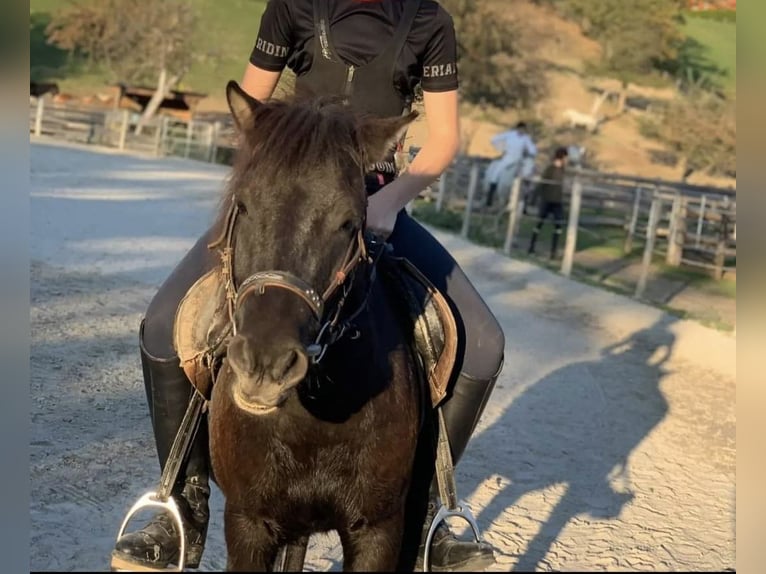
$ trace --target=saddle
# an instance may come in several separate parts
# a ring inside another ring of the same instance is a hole
[[[457,354],[457,330],[455,318],[445,298],[433,285],[409,260],[387,254],[379,259],[378,266],[379,277],[398,294],[397,298],[407,311],[414,348],[421,359],[433,406],[439,405],[446,396]],[[179,357],[181,366],[191,382],[205,398],[209,400],[214,381],[232,331],[226,304],[226,295],[222,270],[218,265],[192,284],[177,308],[174,324],[174,345]]]

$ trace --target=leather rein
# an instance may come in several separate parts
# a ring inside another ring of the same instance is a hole
[[[234,315],[236,310],[247,296],[253,293],[264,294],[266,288],[279,288],[287,290],[301,298],[305,302],[320,325],[320,329],[314,343],[306,347],[306,352],[313,364],[320,363],[328,347],[340,339],[351,326],[353,320],[365,309],[375,276],[376,265],[385,248],[385,244],[370,238],[370,242],[375,249],[371,256],[368,250],[363,231],[361,227],[349,245],[340,268],[336,271],[331,282],[321,295],[303,279],[288,271],[275,270],[259,271],[249,276],[237,287],[234,277],[234,230],[238,214],[241,210],[235,196],[232,196],[232,204],[227,214],[224,227],[220,236],[207,247],[211,249],[224,245],[220,252],[228,312],[233,335],[238,334]],[[370,281],[367,292],[360,306],[341,322],[340,315],[354,282],[356,267],[363,262],[368,264]],[[325,318],[328,302],[338,289],[342,289],[340,297],[330,314],[331,318]]]

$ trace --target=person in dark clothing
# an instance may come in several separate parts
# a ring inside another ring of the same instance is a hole
[[[563,208],[563,182],[568,155],[567,148],[559,147],[555,152],[553,160],[542,173],[541,181],[533,192],[533,201],[539,201],[538,221],[532,233],[528,250],[528,254],[534,254],[536,241],[543,224],[549,215],[553,216],[554,224],[554,231],[551,243],[550,258],[555,259],[558,242],[561,234],[564,217]]]
[[[296,73],[296,88],[320,95],[344,95],[351,105],[378,116],[398,116],[410,110],[416,86],[421,85],[428,138],[406,171],[399,175],[393,149],[387,160],[371,166],[366,178],[369,197],[367,227],[386,238],[397,255],[407,257],[445,296],[457,317],[459,356],[447,400],[442,406],[455,463],[460,459],[477,424],[502,368],[505,343],[502,328],[457,263],[434,237],[406,213],[404,207],[449,166],[459,146],[458,87],[455,33],[451,15],[435,0],[269,0],[262,18],[258,34],[241,86],[251,96],[262,101],[271,98],[285,66]],[[151,301],[138,334],[146,390],[160,466],[162,470],[193,390],[181,367],[173,345],[173,319],[180,300],[194,282],[218,262],[207,246],[217,233],[211,227],[181,261]],[[189,569],[198,567],[203,552],[209,518],[209,456],[204,420],[172,495],[184,514],[187,541],[186,562]],[[138,531],[122,535],[112,555],[129,564],[146,569],[161,569],[178,560],[179,542],[175,526],[166,513],[160,512]],[[458,539],[443,522],[434,538],[431,554],[432,570],[482,570],[494,561],[490,545]],[[429,514],[438,508],[436,488],[432,488]]]

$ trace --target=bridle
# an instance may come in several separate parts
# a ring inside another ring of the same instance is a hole
[[[233,335],[237,334],[235,312],[247,296],[254,293],[263,294],[267,288],[281,288],[295,294],[305,302],[320,325],[319,332],[313,344],[306,346],[306,352],[313,364],[319,363],[324,356],[327,348],[343,336],[352,325],[352,321],[365,309],[375,275],[376,264],[385,247],[384,243],[368,238],[374,253],[368,250],[363,227],[359,229],[347,248],[343,261],[327,288],[321,294],[305,281],[289,271],[273,270],[255,272],[246,278],[238,287],[235,282],[233,266],[234,258],[234,228],[241,209],[234,195],[232,195],[232,204],[227,214],[224,227],[220,236],[207,247],[211,249],[224,245],[220,252],[228,312]],[[357,309],[341,321],[340,316],[353,285],[358,265],[363,262],[368,264],[370,282],[365,296]],[[327,304],[340,288],[342,293],[330,313]]]

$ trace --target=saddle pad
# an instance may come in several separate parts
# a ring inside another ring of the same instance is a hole
[[[413,332],[415,347],[422,359],[425,369],[433,406],[436,407],[446,396],[457,356],[457,325],[452,311],[444,297],[422,273],[406,258],[387,256],[381,259],[381,267],[393,286],[399,291],[402,301],[406,302],[410,318],[413,324]]]
[[[405,303],[413,328],[413,338],[416,350],[422,358],[433,406],[437,406],[446,396],[457,354],[457,326],[451,309],[445,298],[421,272],[406,258],[387,256],[381,259],[380,265],[388,281],[399,293],[401,301]],[[205,397],[209,399],[213,383],[213,365],[208,364],[209,360],[222,353],[231,328],[227,311],[224,284],[220,269],[216,267],[204,275],[193,284],[179,304],[174,321],[174,345],[182,367],[192,383]]]
[[[180,303],[176,312],[173,331],[174,345],[182,367],[192,383],[205,397],[209,399],[213,380],[211,368],[207,360],[221,348],[230,328],[226,305],[225,290],[220,268],[216,267],[196,281],[189,289]]]

